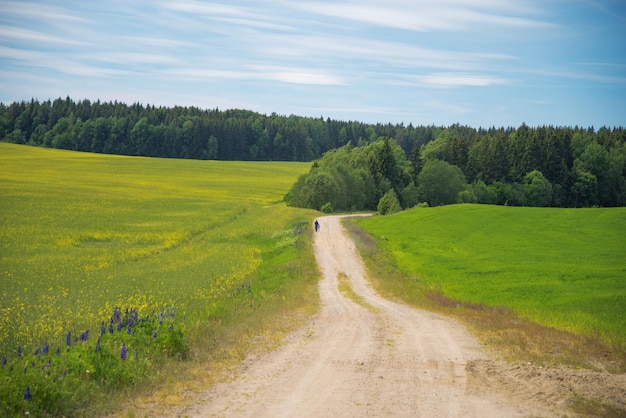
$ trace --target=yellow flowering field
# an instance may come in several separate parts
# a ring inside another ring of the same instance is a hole
[[[74,336],[107,320],[116,307],[128,307],[144,312],[156,312],[172,307],[190,317],[211,316],[211,301],[224,297],[240,286],[248,286],[246,279],[260,268],[265,253],[276,250],[299,222],[311,220],[313,212],[285,207],[282,198],[299,175],[308,170],[307,163],[198,161],[102,155],[39,148],[0,143],[0,353],[12,354],[16,349],[33,350],[43,343],[61,341],[70,330]]]

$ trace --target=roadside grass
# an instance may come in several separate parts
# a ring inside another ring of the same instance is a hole
[[[200,386],[255,347],[269,347],[317,306],[316,282],[319,277],[311,251],[310,221],[317,212],[285,207],[281,197],[309,165],[301,163],[253,163],[162,159],[103,155],[37,148],[0,143],[0,358],[0,415],[43,414],[74,416],[101,415],[157,395],[172,402],[181,402],[182,387]],[[112,334],[108,330],[117,307],[123,314]],[[121,344],[128,349],[128,360],[121,360]],[[136,320],[124,316],[125,310],[136,311]]]
[[[359,295],[354,291],[351,285],[349,276],[344,273],[339,273],[337,277],[338,285],[338,289],[342,294],[354,302],[368,310],[374,313],[378,313],[380,309],[378,309],[367,302]]]
[[[622,418],[626,417],[626,411],[617,408],[607,403],[592,399],[588,399],[578,395],[574,395],[572,402],[572,410],[583,416],[590,417],[617,418]]]
[[[388,217],[353,218],[345,222],[366,262],[371,280],[379,292],[417,306],[442,312],[465,321],[487,345],[494,347],[505,359],[590,367],[601,366],[615,372],[626,370],[625,326],[624,237],[625,208],[583,210],[514,208],[471,205],[455,205],[450,207],[419,209]]]

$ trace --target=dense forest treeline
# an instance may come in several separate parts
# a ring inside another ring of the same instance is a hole
[[[434,127],[402,127],[389,124],[368,125],[364,123],[272,114],[266,115],[246,110],[202,110],[196,107],[158,107],[147,105],[83,100],[76,102],[68,98],[41,102],[35,100],[0,104],[0,141],[100,153],[176,158],[238,160],[310,161],[319,157],[325,152],[347,144],[362,145],[381,136],[395,137],[400,130],[405,131],[398,137],[404,137],[408,151],[417,143],[423,144],[434,138],[443,129]]]
[[[378,124],[273,114],[267,115],[245,110],[203,110],[196,107],[158,107],[136,103],[75,101],[68,97],[40,102],[36,100],[0,104],[0,141],[98,153],[199,159],[308,161],[317,160],[329,150],[360,148],[372,145],[365,160],[351,156],[363,169],[372,170],[380,168],[373,159],[402,150],[407,162],[397,160],[394,164],[402,167],[402,181],[391,179],[380,182],[380,173],[374,174],[377,194],[366,199],[370,208],[392,189],[403,207],[421,201],[436,204],[450,203],[453,194],[456,201],[520,205],[569,207],[626,205],[626,130],[622,127],[607,128],[555,127],[550,126],[532,127],[523,124],[519,127],[479,129],[458,125],[448,127]],[[435,180],[450,175],[456,184],[462,181],[463,189],[444,198],[429,196],[436,192],[428,183],[429,176]],[[381,149],[380,137],[393,140]]]

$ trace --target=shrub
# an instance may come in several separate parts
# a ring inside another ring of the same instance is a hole
[[[397,195],[394,189],[390,189],[380,200],[377,208],[378,212],[382,215],[386,215],[396,213],[402,211]]]
[[[321,211],[325,213],[332,213],[333,211],[333,207],[331,203],[330,202],[326,202],[321,208]]]
[[[466,183],[465,177],[459,167],[450,164],[444,161],[435,159],[433,160],[427,160],[423,168],[418,177],[421,199],[428,202],[432,206],[451,204],[456,202],[459,192],[465,189]]]

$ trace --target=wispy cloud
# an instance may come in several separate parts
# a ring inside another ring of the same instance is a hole
[[[528,105],[534,100],[548,100],[552,107],[564,109],[559,114],[594,115],[598,119],[624,119],[626,88],[626,55],[620,43],[626,12],[613,1],[599,7],[578,1],[563,14],[563,3],[534,0],[317,0],[306,2],[287,0],[254,1],[250,0],[155,0],[89,2],[70,0],[53,4],[44,0],[0,1],[0,101],[36,97],[43,92],[74,93],[81,97],[136,98],[145,102],[215,106],[248,106],[261,111],[327,113],[349,119],[385,120],[390,118],[427,123],[459,118],[475,121],[494,117],[526,120],[550,116]],[[592,124],[584,120],[575,123]]]
[[[14,26],[0,25],[0,39],[11,40],[19,42],[29,42],[50,44],[48,43],[63,45],[84,45],[85,43],[79,39],[73,39],[35,30],[21,28]]]
[[[408,83],[420,86],[442,88],[465,87],[486,87],[501,84],[508,84],[510,81],[501,77],[497,77],[488,75],[467,73],[433,73],[435,74],[417,75],[419,76],[406,77]]]
[[[163,74],[175,78],[181,76],[207,81],[210,80],[259,80],[274,81],[292,84],[319,85],[341,85],[346,83],[340,77],[327,72],[294,67],[280,66],[253,65],[241,70],[232,70],[201,68],[188,68],[176,69],[169,71],[163,71]]]
[[[367,1],[311,2],[284,2],[284,6],[333,18],[359,22],[373,26],[386,27],[415,31],[452,30],[468,30],[480,24],[487,24],[505,27],[520,27],[531,28],[556,26],[552,23],[532,18],[506,14],[512,11],[519,13],[521,9],[512,2],[508,1],[489,1],[475,2],[451,0],[428,0],[419,2],[391,1],[383,3]]]
[[[25,18],[49,24],[70,23],[88,23],[93,21],[75,15],[65,8],[38,3],[18,1],[4,1],[0,3],[0,14],[7,16],[11,16],[15,19]]]

